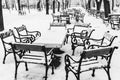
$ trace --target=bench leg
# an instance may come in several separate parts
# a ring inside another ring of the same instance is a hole
[[[95,75],[95,69],[93,69],[92,77],[96,76]]]

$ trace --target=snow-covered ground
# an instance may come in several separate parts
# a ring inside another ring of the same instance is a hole
[[[14,27],[18,27],[24,24],[26,25],[28,30],[39,30],[43,35],[45,31],[48,30],[50,23],[51,21],[52,23],[52,17],[51,15],[52,11],[50,11],[49,15],[46,15],[44,10],[40,12],[39,12],[36,10],[31,10],[30,13],[27,11],[27,15],[22,15],[24,16],[18,15],[17,11],[13,11],[3,10],[4,23],[5,29],[5,30],[12,29],[14,30]],[[91,26],[96,29],[95,32],[94,37],[99,37],[103,36],[103,33],[108,30],[113,34],[118,36],[119,37],[115,40],[114,45],[120,46],[120,30],[113,30],[110,28],[110,24],[107,28],[103,23],[101,19],[96,19],[95,17],[89,16],[86,13],[85,19],[85,23],[91,23]],[[2,64],[3,57],[4,53],[3,47],[1,41],[0,42],[0,80],[14,80],[14,70],[15,70],[14,66],[14,62],[12,54],[7,56],[6,60],[6,64]],[[30,65],[29,67],[29,71],[25,71],[25,69],[24,64],[21,64],[18,71],[18,80],[43,80],[44,67],[40,65]],[[65,76],[64,63],[63,58],[65,54],[71,54],[72,50],[71,52],[70,44],[67,44],[62,47],[62,49],[66,51],[64,52],[66,53],[62,54],[61,65],[56,69],[55,70],[55,74],[53,75],[51,75],[51,71],[49,68],[48,79],[49,80],[65,80]],[[112,58],[110,73],[111,73],[111,80],[119,80],[120,78],[119,73],[120,75],[120,63],[119,65],[120,59],[120,50],[118,47],[118,50],[116,50]],[[105,72],[102,70],[97,70],[96,72],[96,76],[92,78],[90,74],[88,74],[89,72],[86,73],[81,75],[81,80],[107,80],[107,76]],[[69,80],[76,80],[76,78],[72,75],[74,74],[70,74]]]

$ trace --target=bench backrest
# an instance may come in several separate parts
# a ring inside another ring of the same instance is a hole
[[[112,44],[114,40],[117,36],[112,35],[108,32],[110,31],[108,31],[104,33],[103,40],[101,44],[102,46],[104,43],[104,41],[107,45],[111,46],[111,44]]]
[[[110,20],[115,21],[119,21],[119,19],[120,21],[119,16],[111,16]]]
[[[50,25],[49,29],[51,29],[53,27],[64,27],[66,30],[66,23],[62,23],[56,22],[58,23],[52,22],[54,23],[50,23]]]
[[[96,49],[84,50],[82,56],[82,58],[87,58],[96,57],[100,56],[109,55],[109,56],[112,55],[113,51],[114,53],[114,49],[118,48],[114,46],[110,46],[108,47],[98,48]]]
[[[27,33],[28,35],[27,30],[25,25],[23,25],[19,27],[13,27],[15,28],[17,32],[19,37],[20,37],[21,33],[23,35],[27,35]]]
[[[41,51],[45,48],[44,45],[40,45],[27,43],[11,43],[13,47],[14,48],[20,50],[25,50],[28,51],[26,50],[35,51]]]
[[[48,62],[50,62],[50,58],[51,59],[53,54],[52,50],[54,49],[50,48],[49,49],[47,48],[42,44],[40,45],[36,44],[22,43],[10,43],[10,44],[12,48],[15,61],[16,65],[19,61],[25,61],[26,63],[26,61],[31,63],[35,63],[36,64],[37,63],[42,64],[40,63],[45,63],[46,65],[47,66],[48,66]],[[17,54],[16,50],[20,50],[21,52],[19,54],[20,59],[17,58],[19,57],[15,54]],[[30,53],[28,52],[30,49],[31,52]]]
[[[3,43],[6,42],[16,42],[16,40],[13,30],[9,29],[9,30],[0,34],[0,37]]]
[[[17,42],[17,38],[16,40],[14,33],[13,34],[13,30],[9,29],[9,30],[0,34],[0,36],[2,43],[5,53],[10,51],[8,50],[12,48],[11,47],[9,44],[11,42]]]

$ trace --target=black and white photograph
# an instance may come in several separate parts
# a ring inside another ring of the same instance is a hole
[[[120,0],[0,0],[0,80],[120,80],[120,22]]]

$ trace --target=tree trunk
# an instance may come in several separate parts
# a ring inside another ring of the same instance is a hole
[[[97,8],[98,11],[100,11],[102,0],[99,0],[101,1],[96,0]]]
[[[88,9],[91,9],[91,0],[88,0]]]
[[[55,0],[53,0],[53,13],[55,13]]]
[[[112,11],[114,8],[114,0],[112,0]]]
[[[110,13],[110,4],[108,0],[103,0],[104,4],[105,17],[106,18],[107,18],[109,13]]]
[[[9,9],[10,8],[7,0],[5,0],[5,4],[7,9]]]
[[[49,14],[49,0],[46,0],[46,14]]]
[[[86,7],[87,3],[86,5],[86,0],[83,2],[85,2],[84,5],[85,5],[85,9],[88,9]]]
[[[60,2],[58,0],[57,4],[58,2],[58,13],[60,10]]]
[[[64,10],[65,6],[64,0],[62,0],[62,10]]]
[[[21,9],[20,4],[20,0],[18,0],[18,8],[19,12]]]
[[[3,31],[4,29],[4,24],[3,19],[2,6],[2,0],[0,0],[0,31]]]
[[[30,0],[27,0],[27,4],[28,2],[27,7],[30,14],[30,12],[29,1]]]

